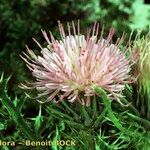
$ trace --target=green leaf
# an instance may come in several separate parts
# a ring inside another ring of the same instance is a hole
[[[121,123],[120,122],[118,118],[117,119],[113,112],[111,108],[111,101],[108,97],[105,91],[99,87],[95,86],[93,86],[94,90],[99,94],[102,99],[105,106],[107,108],[108,116],[110,119],[118,129],[122,130],[125,128],[123,128]]]
[[[13,102],[9,96],[8,98],[7,91],[7,84],[9,80],[9,78],[6,78],[8,79],[4,79],[1,83],[0,81],[0,99],[2,103],[2,105],[6,107],[6,108],[9,113],[9,114],[15,122],[21,129],[26,135],[27,137],[31,139],[35,139],[34,132],[30,129],[28,125],[25,121],[21,115],[20,111],[19,113],[18,111],[14,105]]]
[[[85,129],[85,126],[79,123],[74,122],[66,120],[64,120],[69,126],[73,126],[74,128],[81,129]]]
[[[107,110],[107,108],[104,108],[104,109],[100,115],[99,115],[94,123],[93,128],[97,128],[101,123],[101,122],[105,115]]]
[[[60,116],[60,117],[65,119],[66,118],[70,120],[73,120],[73,118],[66,114],[56,110],[56,109],[49,107],[48,108],[48,113],[56,115],[57,118],[57,115]]]
[[[0,122],[0,131],[5,129],[6,127],[5,123]]]
[[[21,111],[26,99],[27,99],[27,96],[23,97],[22,97],[19,99],[17,101],[16,107],[19,112],[21,112]]]
[[[70,108],[65,101],[62,101],[62,103],[66,108],[67,109],[73,114],[76,120],[80,119],[79,118],[79,116],[72,108],[71,110],[71,106]]]
[[[94,96],[92,106],[93,114],[93,118],[97,116],[97,100],[95,94]]]
[[[82,106],[81,111],[83,118],[84,120],[85,118],[85,124],[86,126],[90,125],[90,124],[92,121],[87,111],[85,106]]]
[[[40,131],[39,131],[42,123],[43,121],[43,116],[41,114],[41,104],[39,107],[39,113],[37,117],[35,119],[35,124],[34,124],[36,136],[37,138],[40,137]]]
[[[58,150],[62,148],[60,147],[58,148],[57,144],[56,144],[58,140],[59,142],[60,138],[58,127],[56,126],[55,136],[54,137],[51,143],[52,145],[52,149],[54,150]]]

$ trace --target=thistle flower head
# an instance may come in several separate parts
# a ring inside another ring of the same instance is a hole
[[[150,92],[150,32],[149,30],[148,34],[142,37],[141,38],[141,33],[138,34],[136,40],[135,40],[133,45],[133,49],[136,49],[138,51],[139,55],[139,56],[136,66],[137,66],[136,68],[139,72],[140,73],[138,81],[139,85],[139,91],[141,91],[145,93],[143,94],[148,94],[149,96]]]
[[[80,31],[79,22],[76,29],[74,23],[72,23],[72,27],[68,22],[68,30],[66,33],[61,23],[59,23],[59,27],[61,38],[61,40],[57,40],[53,37],[52,33],[48,34],[44,31],[42,31],[45,38],[48,44],[48,46],[44,48],[35,40],[38,45],[41,49],[41,56],[36,56],[32,50],[27,47],[27,54],[23,53],[22,59],[26,62],[29,69],[31,70],[32,74],[37,80],[33,83],[29,83],[21,86],[28,89],[33,88],[40,92],[37,97],[38,98],[45,95],[47,98],[46,102],[53,100],[55,101],[56,94],[61,100],[66,99],[70,102],[78,101],[83,105],[89,105],[91,101],[93,96],[96,94],[92,87],[93,84],[100,87],[108,92],[110,97],[116,98],[118,93],[120,93],[124,88],[130,77],[129,73],[131,64],[130,65],[130,60],[126,58],[125,53],[119,49],[119,45],[122,41],[122,38],[112,45],[112,38],[114,33],[114,29],[111,29],[106,39],[102,38],[102,33],[100,38],[98,37],[99,33],[99,24],[95,24],[91,30],[92,32],[89,31],[86,36],[81,34],[80,35]]]

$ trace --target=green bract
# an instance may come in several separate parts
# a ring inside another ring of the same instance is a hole
[[[137,63],[137,68],[139,71],[139,88],[140,92],[142,89],[145,94],[149,94],[150,92],[150,33],[149,31],[147,35],[142,37],[143,38],[138,38],[134,43],[134,49],[138,50],[139,56],[138,62]]]

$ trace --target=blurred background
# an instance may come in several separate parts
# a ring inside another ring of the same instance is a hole
[[[57,21],[60,20],[64,25],[68,21],[76,21],[80,18],[81,26],[81,30],[85,31],[84,30],[92,25],[96,21],[105,26],[106,31],[111,27],[116,27],[116,36],[121,36],[122,32],[125,32],[129,37],[131,30],[143,30],[147,31],[150,20],[150,4],[144,4],[144,0],[86,0],[0,0],[0,75],[3,71],[7,76],[12,75],[11,79],[9,84],[11,93],[21,94],[21,90],[17,87],[20,83],[27,79],[32,79],[31,75],[26,67],[24,63],[19,56],[22,52],[26,50],[25,45],[27,45],[32,49],[39,51],[40,50],[33,41],[32,37],[36,38],[41,44],[46,43],[41,33],[41,28],[47,31],[51,30],[55,37],[59,36],[58,28],[57,25],[58,25]]]

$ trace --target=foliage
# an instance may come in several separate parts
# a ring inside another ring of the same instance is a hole
[[[143,95],[143,91],[139,93],[137,85],[130,86],[126,85],[126,89],[122,93],[126,96],[120,100],[125,104],[130,106],[122,106],[114,101],[110,102],[105,92],[97,87],[92,86],[99,95],[93,98],[93,104],[89,107],[84,107],[78,104],[74,105],[63,101],[58,104],[50,103],[41,105],[35,101],[28,98],[18,86],[23,81],[32,79],[31,74],[27,71],[23,62],[19,56],[25,49],[25,45],[27,45],[36,52],[38,52],[37,48],[32,40],[33,35],[41,43],[45,44],[45,41],[41,33],[40,29],[50,30],[55,34],[53,35],[59,38],[57,27],[57,21],[59,20],[65,24],[68,21],[76,20],[80,19],[81,25],[81,29],[84,33],[89,26],[95,21],[100,22],[100,30],[104,24],[106,32],[111,27],[116,27],[116,38],[121,36],[123,31],[129,35],[132,29],[143,28],[147,32],[147,26],[149,22],[149,6],[142,4],[142,0],[124,0],[126,1],[118,0],[77,0],[62,0],[64,1],[56,0],[6,0],[0,2],[0,75],[3,71],[5,73],[5,77],[2,75],[0,79],[0,140],[22,142],[26,139],[39,141],[46,140],[50,140],[52,143],[51,148],[55,150],[67,149],[70,150],[87,149],[104,150],[131,149],[148,150],[150,147],[150,137],[149,130],[150,126],[149,117],[147,117],[147,102],[149,95]],[[50,147],[25,147],[24,145],[18,144],[16,147],[2,146],[1,149],[6,150],[11,150],[16,149],[20,150],[33,149],[50,149]],[[75,140],[76,145],[68,146],[70,147],[56,145],[55,142],[62,139],[66,140],[69,139]],[[11,78],[5,78],[11,74]],[[141,13],[141,7],[144,13]]]
[[[104,24],[107,31],[111,26],[116,27],[116,35],[119,36],[124,32],[129,33],[130,31],[130,24],[134,25],[134,21],[132,21],[132,17],[134,17],[134,13],[137,9],[134,7],[132,7],[135,1],[127,0],[123,2],[120,0],[109,0],[105,1],[101,0],[89,0],[91,1],[84,0],[80,0],[76,2],[75,0],[67,0],[63,1],[55,0],[41,0],[43,1],[35,0],[30,1],[26,0],[21,0],[15,1],[6,0],[1,2],[0,9],[0,29],[0,63],[1,73],[4,71],[7,75],[12,74],[13,81],[11,84],[11,89],[18,93],[22,92],[16,87],[20,82],[25,80],[27,77],[30,78],[30,74],[26,71],[24,65],[21,60],[19,56],[24,49],[25,51],[25,45],[27,45],[32,49],[37,49],[32,40],[33,36],[44,43],[44,39],[41,33],[40,29],[50,30],[53,31],[54,35],[58,37],[58,33],[56,29],[58,20],[64,22],[80,19],[81,23],[82,30],[86,30],[87,27],[92,23],[96,21],[100,22],[102,27]],[[144,13],[145,14],[147,17],[147,13]]]
[[[147,132],[147,126],[150,126],[150,122],[139,117],[136,117],[134,111],[132,110],[134,106],[132,106],[125,108],[121,108],[119,112],[114,111],[117,104],[111,106],[111,101],[107,97],[106,93],[102,90],[94,86],[93,88],[102,96],[101,97],[95,97],[92,105],[88,107],[78,104],[74,105],[63,101],[59,104],[52,103],[44,105],[37,104],[33,104],[32,109],[33,109],[32,114],[27,107],[27,105],[31,105],[31,101],[26,97],[17,97],[14,99],[8,95],[7,90],[7,85],[9,78],[6,79],[1,76],[0,85],[0,93],[1,107],[1,131],[0,135],[2,140],[19,141],[23,142],[25,139],[37,141],[49,140],[54,144],[50,145],[55,149],[62,149],[62,146],[55,144],[55,141],[63,139],[66,140],[70,139],[74,140],[76,145],[71,146],[66,148],[75,149],[81,149],[88,150],[90,146],[92,150],[93,149],[135,149],[133,148],[139,149],[147,144],[149,148],[150,144],[147,139],[149,139],[149,132]],[[22,149],[24,145],[18,145],[17,148]],[[31,147],[37,149],[40,147]],[[36,110],[36,107],[40,109]],[[42,149],[42,147],[39,148]]]

